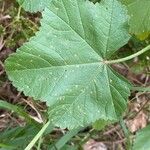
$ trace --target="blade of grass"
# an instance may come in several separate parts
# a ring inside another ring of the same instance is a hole
[[[64,147],[66,143],[74,136],[80,131],[84,128],[82,127],[83,128],[80,127],[78,128],[77,128],[67,132],[63,137],[54,144],[49,147],[49,150],[61,150],[59,149],[63,148],[63,145]]]
[[[43,141],[43,138],[41,136],[38,142],[37,150],[41,150],[41,145]]]
[[[13,150],[19,150],[17,149],[22,148],[22,150],[24,150],[24,149],[27,145],[34,137],[39,131],[39,128],[37,128],[31,124],[27,124],[27,125],[22,127],[18,126],[14,128],[10,127],[7,129],[6,127],[6,130],[2,131],[1,130],[0,137],[0,143],[8,145],[14,147]],[[6,150],[8,149],[7,147]]]
[[[132,87],[132,90],[137,91],[146,92],[150,92],[150,86],[148,87]]]
[[[0,108],[6,109],[12,111],[13,111],[19,115],[23,117],[24,117],[24,118],[27,122],[39,127],[40,127],[40,124],[30,117],[21,107],[14,105],[2,100],[0,100]]]
[[[31,150],[31,149],[40,138],[48,127],[49,125],[51,128],[51,132],[53,130],[54,126],[52,125],[50,125],[50,121],[48,121],[42,128],[38,133],[29,144],[25,149],[26,150]]]
[[[2,143],[0,143],[0,148],[1,148],[14,149],[15,147]]]

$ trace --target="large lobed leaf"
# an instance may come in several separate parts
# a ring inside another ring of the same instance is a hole
[[[83,0],[53,0],[50,7],[46,8],[44,12],[40,30],[35,37],[18,49],[16,53],[10,56],[5,63],[7,73],[10,79],[13,83],[20,91],[24,91],[25,95],[31,96],[36,99],[40,99],[46,101],[49,108],[49,119],[56,125],[62,127],[74,128],[78,126],[84,126],[99,119],[110,120],[116,120],[126,108],[126,102],[130,92],[129,89],[129,85],[123,77],[118,74],[109,66],[104,61],[109,58],[121,47],[126,44],[130,37],[126,30],[127,13],[125,8],[116,0],[102,0],[101,3],[96,3],[95,5],[91,2]]]
[[[34,12],[41,11],[48,5],[50,5],[51,0],[17,0],[18,3],[27,11]]]

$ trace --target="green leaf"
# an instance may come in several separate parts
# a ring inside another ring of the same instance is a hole
[[[106,120],[108,121],[104,120],[98,120],[93,124],[93,128],[97,130],[101,130],[105,128],[106,126],[110,124],[110,121]]]
[[[136,35],[139,39],[143,40],[147,38],[150,32],[150,10],[149,12],[150,8],[150,1],[148,0],[122,0],[124,3],[128,5],[128,9],[130,17],[129,23],[130,27],[130,32]]]
[[[133,146],[133,150],[150,150],[150,140],[149,142],[150,136],[150,125],[146,127],[140,131],[136,134],[136,138],[134,143]]]
[[[1,130],[0,139],[0,150],[10,150],[8,149],[15,150],[19,150],[24,149],[27,145],[38,132],[40,130],[34,126],[30,124],[26,125],[28,126],[22,127],[16,127],[12,129],[10,128],[6,130],[2,131]]]
[[[50,4],[51,0],[17,0],[17,1],[26,11],[33,12],[42,11],[46,6]]]
[[[10,80],[13,81],[13,85],[15,86],[26,95],[46,101],[49,108],[49,119],[54,125],[62,127],[74,128],[80,126],[84,126],[99,119],[110,120],[116,120],[126,108],[126,102],[130,92],[130,86],[123,77],[114,71],[109,65],[105,64],[105,60],[109,58],[121,47],[126,44],[130,37],[126,28],[126,22],[128,18],[126,10],[117,0],[104,0],[94,5],[92,2],[81,0],[68,1],[64,0],[53,0],[50,7],[45,9],[41,23],[40,31],[27,43],[17,50],[17,53],[10,56],[5,63],[6,70]]]

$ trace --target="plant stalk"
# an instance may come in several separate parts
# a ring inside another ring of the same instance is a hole
[[[18,12],[16,17],[16,21],[19,21],[20,20],[20,16],[22,7],[20,6],[19,5]]]
[[[148,45],[148,46],[144,48],[136,53],[126,57],[119,59],[107,61],[104,62],[107,64],[111,64],[123,62],[134,58],[140,55],[149,50],[150,50],[150,45]]]
[[[126,146],[127,150],[131,150],[131,146],[132,144],[130,138],[130,133],[127,127],[126,126],[125,122],[124,122],[123,118],[120,118],[120,125],[122,128],[124,133],[127,140],[126,141]]]
[[[50,124],[50,121],[48,121],[39,132],[29,144],[25,149],[26,150],[31,150],[32,148],[35,144],[40,138],[43,134],[47,128]]]

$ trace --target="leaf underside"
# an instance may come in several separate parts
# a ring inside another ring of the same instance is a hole
[[[47,102],[49,108],[48,112],[49,114],[49,118],[56,126],[72,128],[80,126],[84,126],[99,119],[112,120],[116,120],[126,108],[126,101],[130,93],[129,88],[130,86],[123,77],[114,71],[110,66],[106,65],[103,61],[109,58],[121,47],[126,44],[130,37],[126,29],[127,13],[125,8],[116,0],[104,0],[99,3],[94,4],[91,2],[83,0],[53,0],[51,4],[43,13],[43,17],[40,30],[30,41],[17,50],[17,52],[8,58],[5,63],[7,73],[10,79],[16,87],[27,95]]]

